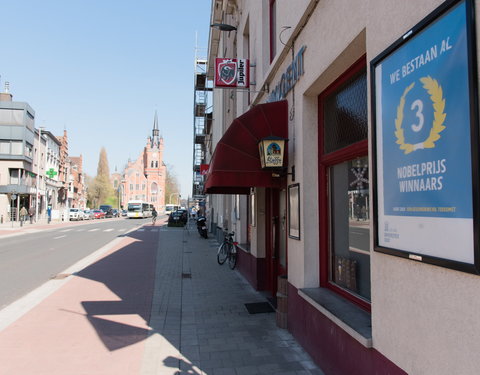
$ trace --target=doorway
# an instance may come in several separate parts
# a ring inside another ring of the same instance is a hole
[[[265,227],[266,231],[266,252],[267,274],[267,290],[274,300],[277,292],[277,282],[278,276],[287,274],[287,243],[286,239],[287,233],[287,220],[286,203],[286,189],[266,189],[266,223]]]

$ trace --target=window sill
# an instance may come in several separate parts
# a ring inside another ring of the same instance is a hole
[[[298,294],[313,306],[329,319],[341,328],[366,348],[372,348],[372,342],[371,315],[358,307],[327,289],[323,288],[305,288],[299,290]]]
[[[244,244],[238,244],[237,247],[246,252],[249,253],[251,252],[250,247],[250,245],[246,243],[242,243]]]

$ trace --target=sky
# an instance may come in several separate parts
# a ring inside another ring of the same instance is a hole
[[[111,173],[122,171],[129,158],[133,161],[138,158],[151,132],[156,110],[158,114],[159,130],[164,139],[164,162],[171,167],[181,187],[182,198],[192,195],[193,117],[193,89],[195,57],[205,57],[208,41],[211,0],[21,0],[5,1],[1,3],[0,90],[4,92],[4,82],[9,82],[14,101],[26,102],[35,110],[35,127],[41,126],[55,135],[61,135],[67,130],[70,156],[83,155],[84,172],[95,177],[101,148],[106,148]]]

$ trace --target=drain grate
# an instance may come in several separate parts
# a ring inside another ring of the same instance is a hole
[[[52,280],[59,280],[64,279],[70,276],[71,276],[71,274],[65,273],[61,273],[51,277]]]
[[[191,273],[182,273],[182,278],[187,279],[185,278],[190,278],[191,280]]]

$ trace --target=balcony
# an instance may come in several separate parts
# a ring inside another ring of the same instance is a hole
[[[0,193],[3,194],[15,193],[16,194],[35,194],[37,189],[33,186],[16,184],[9,184],[7,185],[0,185]]]

